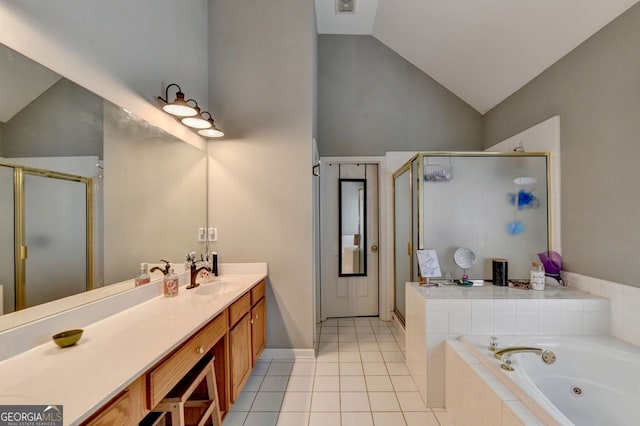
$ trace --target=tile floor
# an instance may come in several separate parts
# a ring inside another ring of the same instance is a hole
[[[425,408],[406,367],[403,337],[394,333],[390,323],[374,318],[349,318],[345,319],[329,319],[320,325],[318,358],[278,359],[261,359],[256,365],[242,393],[223,422],[223,426],[352,426],[393,426],[412,425],[431,426],[448,425],[446,412]]]

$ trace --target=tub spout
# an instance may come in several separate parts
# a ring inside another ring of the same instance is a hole
[[[537,355],[541,355],[544,349],[532,347],[510,347],[508,348],[501,349],[495,351],[494,356],[497,359],[501,359],[503,354],[524,353],[536,353]]]

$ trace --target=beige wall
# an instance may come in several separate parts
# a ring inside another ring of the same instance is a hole
[[[226,137],[222,140],[209,142],[210,173],[209,180],[209,224],[218,228],[219,241],[211,247],[218,250],[221,262],[268,261],[269,279],[267,290],[267,347],[272,348],[313,348],[312,227],[312,141],[314,40],[315,36],[312,0],[280,0],[267,2],[212,0],[209,4],[209,71],[210,105],[217,122],[224,126]]]
[[[485,125],[485,146],[490,146],[501,140],[555,115],[560,115],[561,140],[562,206],[562,252],[567,270],[586,275],[636,286],[640,286],[636,264],[640,231],[637,220],[640,215],[640,199],[638,187],[640,176],[637,163],[640,156],[640,55],[640,3],[615,20],[520,90],[486,114]]]

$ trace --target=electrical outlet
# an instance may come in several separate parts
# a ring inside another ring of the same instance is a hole
[[[199,242],[205,242],[206,240],[206,228],[202,227],[203,228],[198,228],[198,235],[197,237]]]
[[[216,242],[218,238],[217,229],[218,228],[213,227],[209,227],[208,230],[208,241],[211,242]]]

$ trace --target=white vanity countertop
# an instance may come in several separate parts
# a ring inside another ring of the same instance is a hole
[[[219,279],[225,282],[225,293],[217,295],[199,295],[182,287],[177,297],[156,297],[104,319],[84,327],[84,334],[76,346],[60,349],[52,341],[0,362],[0,404],[32,404],[63,405],[64,424],[77,424],[86,418],[183,342],[191,335],[206,324],[254,285],[266,277],[265,273],[224,275]],[[219,285],[210,282],[202,286]]]
[[[470,287],[463,287],[456,285],[450,285],[435,287],[423,287],[416,283],[408,283],[421,295],[427,299],[534,299],[538,300],[545,299],[592,299],[601,297],[572,288],[552,286],[547,286],[544,291],[526,290],[486,284],[484,286]]]

